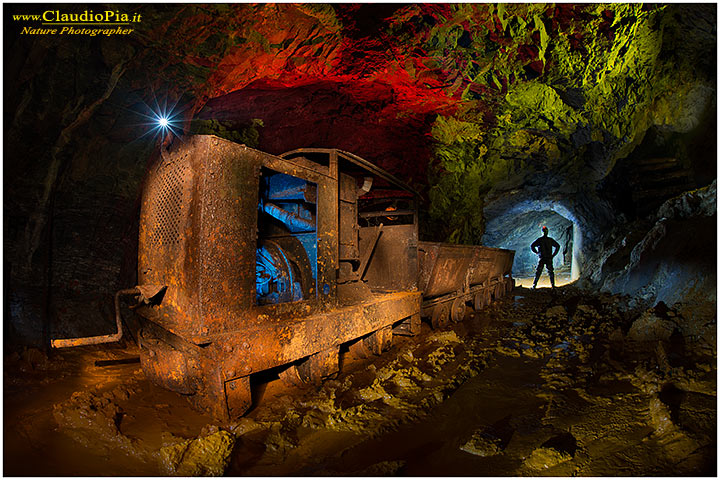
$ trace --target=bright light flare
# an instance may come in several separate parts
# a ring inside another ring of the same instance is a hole
[[[151,116],[145,116],[153,121],[147,124],[150,128],[147,133],[152,133],[154,137],[160,135],[163,139],[169,134],[179,138],[182,129],[180,127],[181,121],[178,114],[174,110],[174,105],[171,109],[166,106],[156,106],[157,110],[151,109]]]
[[[164,137],[169,132],[176,136],[179,136],[179,131],[177,131],[179,124],[174,113],[172,111],[162,107],[160,110],[152,113],[155,119],[155,125],[154,130],[156,130]]]
[[[147,113],[136,112],[147,120],[139,125],[145,126],[146,131],[140,138],[151,135],[155,138],[159,137],[165,139],[169,136],[178,137],[179,139],[183,131],[183,122],[182,113],[185,109],[178,109],[177,104],[180,99],[168,106],[167,97],[163,102],[159,102],[153,93],[153,101],[149,104],[143,101],[147,109]]]

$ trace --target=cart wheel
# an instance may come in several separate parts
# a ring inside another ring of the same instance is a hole
[[[443,328],[449,324],[450,311],[449,304],[447,302],[436,305],[433,309],[431,323],[434,329]]]
[[[514,280],[512,277],[505,279],[506,290],[506,294],[510,294],[513,290],[515,285],[514,284]]]
[[[364,339],[362,341],[369,350],[375,355],[379,355],[390,348],[392,341],[392,326],[389,325],[374,332]]]
[[[503,297],[504,295],[505,288],[503,283],[497,283],[495,287],[495,294],[494,296],[496,300],[497,300]]]
[[[473,298],[474,308],[475,311],[479,311],[490,303],[489,293],[486,289],[482,289],[476,293]]]
[[[456,298],[453,302],[451,308],[451,317],[454,322],[461,322],[464,318],[466,309],[465,308],[465,302],[463,298]]]

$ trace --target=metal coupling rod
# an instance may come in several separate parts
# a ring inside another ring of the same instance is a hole
[[[122,337],[123,333],[122,328],[122,321],[120,311],[119,299],[121,295],[141,294],[140,290],[136,287],[120,290],[115,294],[114,299],[115,312],[117,331],[115,334],[97,336],[63,339],[54,339],[50,342],[53,348],[60,348],[99,344],[119,341]]]

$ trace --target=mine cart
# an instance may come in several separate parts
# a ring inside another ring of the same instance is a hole
[[[511,271],[514,258],[514,251],[480,246],[456,245],[428,242],[419,242],[418,247],[419,278],[418,285],[423,294],[422,315],[430,318],[433,327],[443,327],[452,320],[458,322],[463,319],[468,303],[477,311],[495,299],[502,297],[514,287]]]
[[[361,342],[364,349],[379,353],[387,346],[393,334],[415,335],[420,326],[421,293],[417,289],[417,235],[416,194],[410,187],[361,158],[345,152],[330,149],[296,150],[277,157],[213,136],[190,136],[174,143],[149,174],[144,192],[140,222],[138,283],[143,287],[154,286],[155,296],[137,310],[147,321],[140,336],[142,370],[156,384],[190,397],[197,406],[222,419],[240,416],[251,406],[250,374],[277,368],[278,373],[299,381],[316,382],[338,370],[340,346]]]

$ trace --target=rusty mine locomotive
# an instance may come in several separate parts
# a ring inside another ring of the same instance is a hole
[[[275,156],[213,136],[192,135],[175,142],[169,151],[164,150],[146,179],[140,222],[138,262],[138,288],[119,292],[141,294],[137,311],[144,319],[139,338],[142,367],[146,376],[158,385],[189,397],[194,405],[219,419],[229,420],[243,415],[252,405],[250,375],[272,370],[295,381],[316,382],[338,371],[341,347],[378,354],[388,347],[394,335],[417,335],[422,317],[428,317],[435,328],[463,319],[468,303],[477,310],[510,291],[515,286],[511,274],[514,252],[509,250],[418,241],[418,194],[411,187],[369,162],[353,154],[333,149],[300,149]]]

